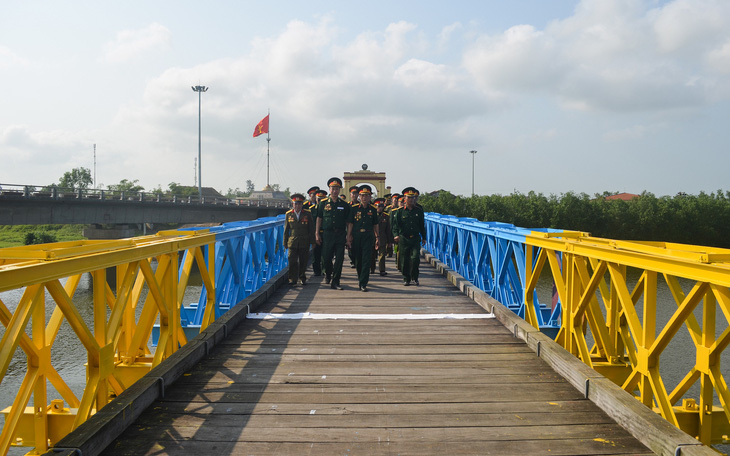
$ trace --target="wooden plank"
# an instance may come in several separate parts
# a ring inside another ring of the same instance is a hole
[[[339,320],[246,320],[200,362],[181,377],[144,415],[107,449],[106,454],[391,454],[647,454],[651,453],[535,355],[525,343],[496,320]],[[487,313],[438,276],[435,270],[424,268],[420,287],[403,287],[398,277],[374,278],[367,294],[347,285],[355,282],[351,270],[344,270],[345,291],[331,290],[316,277],[305,287],[281,288],[257,311],[292,313],[414,314]]]
[[[597,439],[584,439],[524,440],[519,442],[519,447],[513,442],[490,442],[479,446],[469,442],[380,442],[376,443],[352,441],[347,444],[311,442],[305,443],[278,442],[274,443],[230,442],[210,442],[188,441],[162,442],[152,444],[138,443],[132,447],[119,445],[113,448],[114,455],[125,456],[172,454],[242,454],[298,456],[336,454],[373,455],[389,455],[418,456],[428,454],[494,454],[506,456],[517,456],[532,455],[537,456],[562,455],[616,455],[629,454],[639,456],[653,455],[631,438],[621,438],[608,441]]]
[[[212,402],[208,403],[192,402],[160,402],[156,403],[150,414],[198,413],[209,415],[223,414],[228,415],[256,414],[291,415],[310,415],[312,408],[307,404],[298,404],[275,402]],[[459,413],[485,413],[498,414],[542,413],[551,414],[596,411],[592,403],[581,399],[572,401],[560,401],[480,402],[462,403],[459,407]],[[354,414],[362,415],[367,414],[383,415],[388,414],[397,414],[448,415],[453,413],[446,403],[439,402],[437,397],[433,401],[422,403],[386,404],[368,403],[364,404],[352,403],[344,403],[321,405],[316,410],[317,414],[345,415]]]

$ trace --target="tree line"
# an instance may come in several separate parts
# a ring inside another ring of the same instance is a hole
[[[616,192],[606,192],[592,196],[582,193],[567,192],[563,194],[546,196],[541,193],[530,192],[526,194],[516,192],[509,195],[458,196],[444,190],[420,196],[419,201],[426,211],[462,217],[469,217],[484,221],[500,221],[527,228],[551,228],[589,232],[592,236],[623,240],[657,241],[730,248],[730,191],[709,193],[701,192],[697,195],[679,194],[673,197],[667,196],[658,197],[646,191],[630,201],[605,199]]]
[[[111,184],[106,186],[106,190],[117,192],[135,193],[145,192],[155,194],[164,194],[175,195],[183,197],[198,195],[198,190],[196,186],[185,186],[175,182],[169,183],[167,190],[163,190],[161,185],[146,191],[144,186],[140,185],[138,179],[131,180],[127,179],[123,179],[117,184]],[[48,191],[53,187],[78,190],[87,190],[92,186],[93,182],[91,171],[89,168],[79,167],[66,172],[59,178],[59,182],[43,187],[43,191]],[[242,190],[238,187],[234,189],[229,188],[227,192],[223,195],[228,198],[245,197],[250,196],[255,189],[255,184],[250,180],[245,180],[246,189]],[[279,184],[273,184],[272,188],[275,192],[280,190]],[[101,190],[105,188],[104,184],[100,184],[97,188]],[[288,195],[289,189],[283,191]]]

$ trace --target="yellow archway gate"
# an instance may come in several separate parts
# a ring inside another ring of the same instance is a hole
[[[348,172],[344,172],[344,186],[345,192],[351,186],[360,183],[365,183],[370,184],[374,187],[378,197],[381,197],[389,192],[390,187],[385,187],[385,182],[386,178],[385,173],[381,173],[370,171],[367,164],[362,164],[362,171]]]

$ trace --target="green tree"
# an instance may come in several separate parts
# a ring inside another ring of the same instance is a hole
[[[114,184],[107,186],[108,190],[118,192],[124,192],[135,193],[144,191],[144,187],[138,184],[138,179],[131,181],[126,179],[122,179],[118,184]]]
[[[254,183],[250,180],[246,180],[246,195],[244,196],[250,196],[255,189],[255,187]]]
[[[24,243],[25,245],[50,243],[57,242],[57,237],[53,234],[46,231],[30,231],[32,232],[27,232],[24,238]]]
[[[173,195],[181,196],[185,197],[190,196],[194,196],[198,195],[198,191],[197,187],[183,186],[175,182],[171,182],[169,185],[169,192]]]
[[[58,186],[64,188],[70,188],[75,190],[82,189],[87,189],[93,182],[90,169],[82,167],[79,167],[67,172],[60,178]]]
[[[228,198],[239,198],[249,196],[244,192],[239,189],[238,186],[235,190],[231,188],[230,187],[225,195]]]

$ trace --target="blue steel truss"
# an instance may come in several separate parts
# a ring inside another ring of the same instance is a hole
[[[426,213],[427,242],[425,248],[439,260],[516,313],[520,318],[525,318],[525,283],[526,273],[525,236],[534,231],[545,232],[563,232],[559,230],[541,228],[533,229],[520,228],[510,224],[498,222],[482,222],[472,218],[462,218],[434,213]],[[540,303],[535,292],[533,301],[540,329],[553,336],[560,327],[560,303]],[[539,250],[533,256],[533,263],[538,258]]]
[[[210,228],[210,232],[215,234],[214,260],[215,272],[215,318],[217,319],[233,306],[254,292],[288,265],[287,252],[283,245],[284,215],[268,217],[250,221],[233,222]],[[188,339],[198,334],[201,328],[207,304],[208,291],[204,285],[198,302],[180,308],[180,316],[182,325]],[[151,345],[156,346],[159,335],[159,329],[156,325],[152,333]],[[203,246],[203,257],[208,258],[210,246]],[[184,265],[186,252],[179,264]],[[183,273],[181,265],[179,275]],[[189,228],[195,230],[200,228]]]

